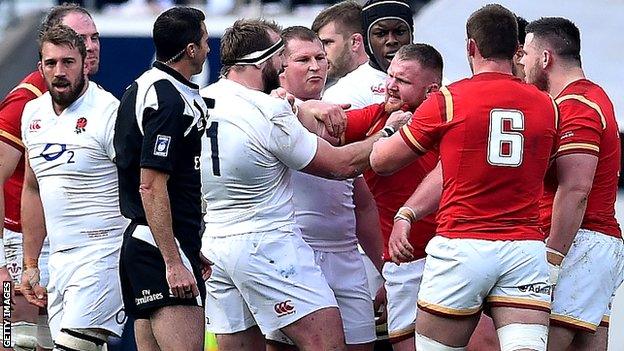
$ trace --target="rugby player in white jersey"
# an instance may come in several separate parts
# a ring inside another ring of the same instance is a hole
[[[47,91],[44,80],[39,71],[35,69],[22,80],[5,98],[0,104],[0,177],[4,186],[4,192],[0,192],[0,210],[4,219],[3,236],[6,251],[7,267],[15,284],[13,304],[11,332],[12,348],[30,350],[38,345],[45,350],[54,347],[50,335],[45,309],[29,304],[19,289],[22,275],[30,276],[35,269],[40,271],[40,280],[38,289],[46,286],[48,279],[48,270],[49,242],[45,240],[38,259],[30,254],[31,248],[42,245],[31,238],[23,239],[20,215],[21,194],[24,176],[24,148],[21,138],[21,116],[26,103],[38,97]],[[92,75],[97,73],[100,47],[97,29],[88,11],[76,4],[64,4],[50,8],[41,25],[41,32],[59,22],[73,29],[84,38],[87,51],[87,60],[90,64],[86,74]]]
[[[408,3],[404,0],[369,0],[364,5],[362,11],[362,27],[364,31],[364,47],[369,59],[367,63],[362,64],[356,69],[343,77],[335,84],[326,90],[323,96],[323,101],[334,103],[350,103],[352,109],[363,108],[370,105],[385,102],[385,84],[387,76],[387,70],[393,57],[401,46],[411,43],[413,39],[413,13]]]
[[[328,71],[325,89],[327,89],[341,78],[353,71],[360,66],[368,62],[368,57],[364,48],[364,41],[362,31],[362,6],[354,0],[346,0],[329,7],[320,12],[314,20],[312,24],[311,28],[319,37],[325,50],[328,63]]]
[[[381,132],[362,142],[336,148],[307,131],[298,120],[288,102],[266,94],[279,86],[279,74],[282,69],[281,51],[283,47],[279,27],[260,20],[239,20],[226,30],[221,42],[221,58],[224,65],[224,77],[201,92],[205,96],[216,99],[215,108],[211,111],[207,132],[202,144],[201,164],[203,198],[206,204],[205,229],[201,251],[214,263],[212,275],[206,282],[207,297],[206,308],[208,330],[216,333],[220,350],[264,350],[263,334],[279,329],[291,339],[300,350],[346,350],[340,316],[334,296],[314,258],[314,252],[303,240],[295,221],[292,200],[291,169],[329,178],[344,179],[353,177],[369,166],[366,157],[375,141],[385,134]],[[299,115],[306,102],[299,107]]]
[[[26,151],[26,168],[22,200],[23,232],[28,237],[47,234],[50,241],[50,280],[47,294],[41,291],[34,295],[26,295],[30,302],[41,305],[47,301],[50,327],[55,350],[100,351],[110,335],[120,336],[123,328],[121,293],[118,271],[121,236],[127,222],[121,215],[119,208],[117,175],[114,161],[113,130],[118,102],[112,95],[87,79],[87,53],[83,39],[69,27],[60,25],[51,28],[41,35],[39,49],[41,58],[38,67],[49,91],[26,105],[22,120],[22,136]],[[36,273],[30,280],[31,285],[39,280]]]
[[[314,251],[315,261],[321,269],[336,298],[343,324],[348,350],[373,350],[373,342],[376,338],[373,305],[369,290],[364,263],[357,248],[358,241],[381,271],[382,242],[377,210],[374,200],[362,176],[347,180],[328,180],[301,172],[293,172],[292,177],[295,218],[304,240]],[[312,30],[301,26],[293,26],[285,29],[282,33],[285,47],[284,52],[284,71],[280,76],[280,85],[300,102],[320,98],[328,71],[328,61],[320,39]],[[286,350],[293,349],[285,344],[293,344],[280,331],[267,334],[270,350]]]

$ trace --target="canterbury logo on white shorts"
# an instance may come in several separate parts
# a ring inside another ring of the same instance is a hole
[[[280,317],[294,313],[295,313],[295,308],[292,304],[292,300],[285,300],[285,301],[277,303],[274,305],[274,309],[278,316],[279,317]]]

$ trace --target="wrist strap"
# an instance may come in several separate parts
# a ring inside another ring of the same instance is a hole
[[[549,247],[546,247],[546,251],[549,253],[551,253],[563,259],[565,256],[564,254],[556,250]]]
[[[399,209],[394,217],[394,221],[403,220],[405,220],[411,223],[416,221],[416,214],[410,207],[404,206],[400,208]]]
[[[386,137],[389,137],[393,135],[396,131],[392,126],[388,125],[381,130],[385,133]]]
[[[29,258],[25,257],[24,260],[24,269],[33,268],[37,268],[38,270],[38,259],[34,258]]]
[[[551,264],[559,266],[565,258],[564,254],[556,250],[549,247],[546,247],[546,255],[547,261]]]

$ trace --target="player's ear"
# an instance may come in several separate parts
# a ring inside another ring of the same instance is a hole
[[[187,55],[191,58],[195,58],[196,52],[195,44],[193,43],[189,43],[186,47],[186,51]]]
[[[83,70],[85,74],[85,76],[87,76],[90,68],[90,64],[89,63],[86,59],[87,58],[83,58]]]
[[[39,72],[43,77],[44,75],[43,70],[43,66],[41,61],[38,61],[37,66],[37,68]]]
[[[552,53],[548,50],[543,50],[541,56],[541,64],[543,69],[544,69],[550,65],[552,64],[553,58]]]
[[[426,89],[426,93],[425,95],[426,97],[431,93],[439,91],[440,86],[436,83],[432,83],[428,85]]]
[[[467,51],[469,57],[474,57],[476,52],[476,42],[472,39],[468,38],[467,41],[466,47]]]
[[[360,47],[364,45],[364,43],[363,36],[359,33],[355,33],[350,36],[351,50],[353,51],[357,51]]]

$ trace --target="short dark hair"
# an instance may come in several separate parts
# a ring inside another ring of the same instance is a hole
[[[437,83],[440,84],[442,80],[443,68],[443,60],[442,56],[433,46],[422,43],[412,43],[414,44],[403,45],[397,52],[395,57],[399,60],[416,61],[424,68],[432,70],[436,73]]]
[[[269,35],[269,31],[273,31],[280,35],[282,30],[275,22],[262,19],[241,19],[234,22],[233,26],[226,29],[221,39],[220,47],[221,61],[223,66],[222,73],[225,73],[232,65],[232,63],[244,56],[254,52],[267,49],[273,44]]]
[[[67,15],[70,13],[80,13],[92,18],[91,14],[84,8],[75,3],[68,3],[66,2],[61,5],[55,6],[50,9],[44,18],[40,26],[39,31],[39,36],[52,27],[59,25],[65,17]]]
[[[68,46],[72,49],[77,48],[83,60],[86,58],[87,52],[85,43],[81,36],[76,33],[73,29],[67,26],[60,24],[49,28],[46,31],[42,32],[39,38],[39,52],[40,60],[42,57],[42,48],[45,43],[50,43],[57,46],[62,45]]]
[[[524,45],[526,36],[526,27],[528,23],[528,21],[522,17],[521,16],[517,16],[518,34],[518,41],[520,45]]]
[[[337,32],[341,34],[345,38],[355,33],[363,34],[362,25],[362,6],[356,2],[351,0],[347,0],[336,4],[327,8],[320,12],[314,20],[311,27],[312,31],[318,34],[319,30],[323,27],[333,22],[335,23]]]
[[[159,15],[154,24],[153,29],[153,39],[156,51],[156,57],[158,61],[165,62],[178,62],[182,57],[181,52],[191,43],[200,44],[203,34],[201,29],[201,25],[205,19],[204,13],[197,9],[189,7],[173,7]]]
[[[283,29],[281,36],[284,42],[287,47],[289,40],[295,39],[312,42],[316,40],[320,40],[317,34],[310,29],[306,27],[302,26],[293,26]]]
[[[580,32],[577,26],[571,21],[567,19],[559,17],[544,17],[529,23],[526,28],[526,33],[532,33],[541,40],[547,43],[556,55],[568,61],[574,62],[576,64],[581,65],[580,48]]]
[[[502,6],[497,4],[489,4],[474,12],[469,18],[466,25],[467,37],[474,40],[483,58],[498,59],[506,59],[511,60],[516,52],[518,45],[518,26],[516,18],[513,12]]]

